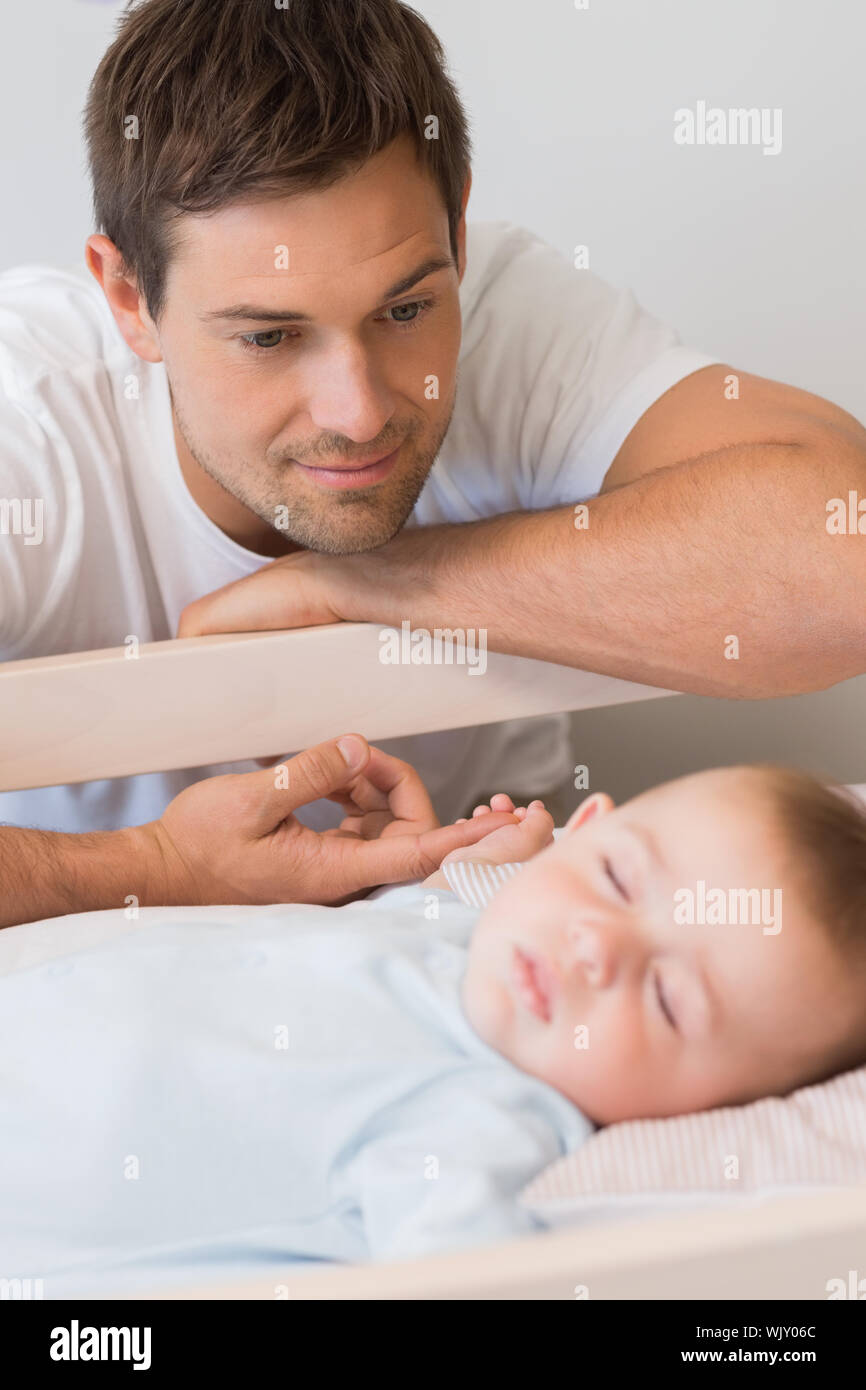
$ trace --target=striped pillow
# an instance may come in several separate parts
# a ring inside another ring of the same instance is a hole
[[[782,1097],[770,1097],[753,1103],[663,1119],[626,1121],[600,1129],[579,1149],[550,1165],[523,1190],[519,1201],[551,1224],[612,1206],[632,1215],[637,1204],[651,1209],[701,1199],[730,1201],[734,1195],[756,1200],[790,1190],[866,1184],[866,1065]]]

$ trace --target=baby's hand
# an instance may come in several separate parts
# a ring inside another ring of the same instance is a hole
[[[494,865],[522,862],[532,857],[553,842],[553,819],[540,800],[533,801],[528,807],[515,807],[507,794],[497,794],[491,798],[490,806],[484,805],[475,808],[472,818],[492,812],[509,812],[515,816],[515,822],[494,830],[474,845],[452,851],[442,860],[443,864],[461,861],[480,862]],[[448,884],[440,870],[426,880],[424,886],[448,888]]]
[[[473,818],[495,811],[512,813],[517,823],[505,825],[487,835],[475,845],[452,851],[442,863],[471,860],[493,864],[521,862],[532,857],[553,842],[554,821],[541,800],[535,800],[527,807],[515,807],[510,797],[505,794],[496,794],[491,799],[490,805],[478,805],[473,812]]]

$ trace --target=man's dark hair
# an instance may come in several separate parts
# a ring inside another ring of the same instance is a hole
[[[325,188],[358,167],[403,133],[413,138],[419,158],[440,189],[448,217],[452,252],[457,257],[456,233],[471,151],[466,115],[445,66],[443,47],[422,17],[398,0],[287,0],[279,8],[274,0],[141,0],[126,7],[116,38],[101,60],[90,87],[85,116],[96,225],[119,248],[126,271],[134,277],[155,322],[163,310],[173,219],[187,213],[209,213],[241,199],[274,197]],[[438,138],[426,138],[430,115],[438,119]]]

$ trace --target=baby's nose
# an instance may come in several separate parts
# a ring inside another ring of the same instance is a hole
[[[611,932],[597,924],[577,923],[568,930],[569,958],[572,968],[580,972],[588,984],[600,989],[610,983],[615,963],[615,950]]]

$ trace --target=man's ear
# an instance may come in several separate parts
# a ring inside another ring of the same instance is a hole
[[[610,796],[605,793],[595,793],[583,801],[566,823],[564,830],[567,834],[577,830],[591,818],[605,815],[615,808],[615,804]]]
[[[102,288],[113,316],[124,339],[132,350],[144,360],[155,363],[163,361],[155,326],[149,316],[142,296],[135,281],[124,273],[121,253],[109,238],[101,234],[89,236],[86,245],[86,261],[88,268]]]

